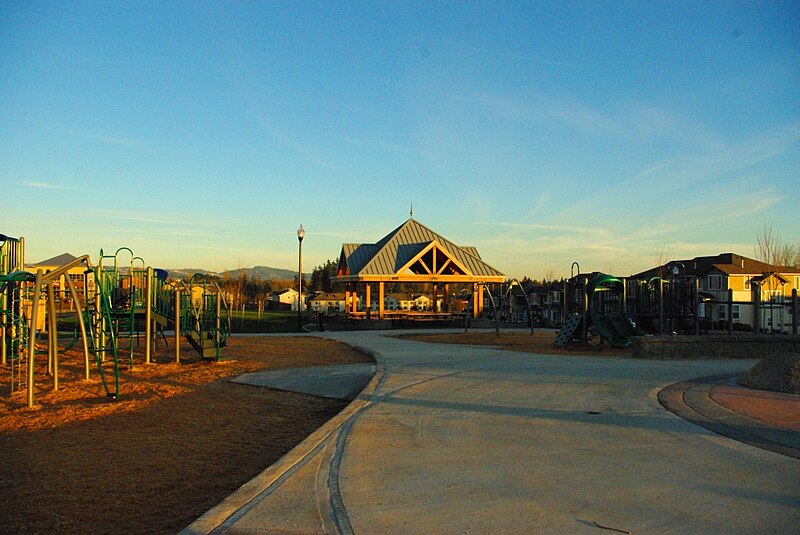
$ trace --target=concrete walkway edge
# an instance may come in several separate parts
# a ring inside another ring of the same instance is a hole
[[[181,535],[196,535],[212,533],[230,519],[246,514],[250,504],[254,503],[258,498],[269,494],[323,448],[334,434],[349,423],[352,419],[371,403],[371,398],[385,379],[386,373],[385,360],[381,354],[368,348],[350,345],[354,349],[370,356],[376,363],[376,373],[358,397],[340,412],[278,460],[178,533]]]
[[[714,386],[739,376],[741,374],[726,374],[683,381],[669,385],[659,391],[658,400],[666,409],[687,421],[723,436],[757,447],[794,458],[800,459],[800,437],[796,432],[769,427],[753,419],[730,410],[716,403],[711,397],[711,392]]]

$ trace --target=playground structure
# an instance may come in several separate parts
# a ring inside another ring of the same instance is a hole
[[[227,338],[230,331],[230,311],[224,294],[216,282],[203,280],[201,274],[194,274],[187,283],[182,281],[177,282],[174,289],[176,296],[174,302],[176,306],[173,315],[175,319],[175,329],[187,340],[203,359],[212,359],[218,361],[221,357],[221,348],[227,345]],[[179,360],[180,345],[176,343],[176,360]]]
[[[58,321],[57,302],[69,298],[74,306],[75,325],[73,338],[66,349],[81,341],[84,355],[84,379],[89,380],[91,355],[97,368],[106,396],[116,399],[120,394],[120,363],[126,360],[129,370],[134,367],[134,349],[143,333],[145,363],[151,363],[154,343],[159,333],[166,343],[164,330],[171,326],[175,331],[175,359],[180,362],[180,335],[185,336],[203,359],[219,360],[229,332],[229,322],[223,313],[224,296],[216,285],[168,284],[166,271],[145,266],[143,260],[126,247],[119,248],[114,255],[105,255],[101,249],[97,265],[93,267],[87,254],[46,272],[39,267],[35,274],[24,270],[24,239],[15,239],[1,235],[0,262],[0,351],[3,364],[11,369],[11,392],[27,388],[27,406],[34,407],[34,373],[40,344],[47,346],[47,374],[52,377],[53,390],[58,390],[59,372]],[[130,263],[125,269],[119,265],[120,253],[130,253]],[[47,331],[46,342],[40,340],[39,333]]]
[[[573,275],[565,285],[565,301],[567,316],[555,339],[555,346],[566,347],[574,338],[587,342],[591,330],[595,330],[602,340],[609,342],[612,346],[623,348],[631,345],[631,338],[635,333],[635,328],[626,311],[626,290],[625,281],[610,275],[598,272],[585,275]]]
[[[798,334],[798,300],[796,287],[788,299],[784,298],[782,291],[767,302],[762,297],[762,291],[769,290],[768,279],[775,273],[767,273],[749,280],[748,299],[735,300],[733,288],[726,291],[727,298],[719,298],[701,289],[699,276],[681,276],[681,268],[674,267],[669,278],[653,276],[646,279],[632,278],[627,279],[596,272],[588,275],[574,274],[564,283],[562,327],[556,338],[556,346],[565,347],[573,338],[587,342],[590,330],[596,331],[602,339],[617,347],[626,347],[631,344],[631,336],[646,334],[708,334],[712,327],[733,334],[734,330],[747,330],[756,334],[766,332]],[[752,324],[735,322],[746,315],[752,319]]]

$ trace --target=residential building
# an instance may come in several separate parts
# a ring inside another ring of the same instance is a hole
[[[309,309],[315,312],[321,312],[330,314],[335,313],[342,313],[347,310],[346,303],[346,296],[344,292],[330,292],[318,294],[309,300]],[[357,305],[360,309],[360,299]]]
[[[299,303],[297,290],[290,288],[282,290],[273,292],[270,296],[270,301],[280,304],[277,308],[283,308],[290,309],[297,312]]]
[[[755,321],[754,292],[758,288],[761,304],[761,328],[768,331],[788,331],[791,327],[790,302],[793,290],[800,288],[800,268],[788,266],[775,266],[733,253],[723,253],[715,256],[705,256],[684,260],[675,260],[630,277],[634,279],[649,280],[656,276],[666,281],[695,280],[699,288],[701,301],[698,316],[714,322],[728,321],[728,303],[730,290],[733,303],[731,310],[733,322],[753,326]]]

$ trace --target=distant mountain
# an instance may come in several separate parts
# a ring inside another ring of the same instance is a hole
[[[243,271],[249,278],[258,278],[262,280],[287,279],[295,279],[297,272],[293,270],[263,266],[256,266],[251,268],[246,268],[226,271],[219,274],[223,276],[227,273],[233,278],[238,277]]]
[[[219,275],[218,273],[211,271],[203,269],[195,268],[171,268],[167,270],[170,279],[183,279],[187,280],[191,278],[194,274],[198,273],[212,275]]]
[[[246,274],[249,278],[258,278],[262,280],[289,279],[294,279],[297,272],[289,269],[276,268],[264,266],[256,266],[251,268],[244,268],[219,272],[215,272],[203,269],[183,268],[175,268],[167,270],[171,279],[188,279],[196,273],[211,275],[215,275],[221,277],[228,275],[232,278],[237,278],[242,273]]]

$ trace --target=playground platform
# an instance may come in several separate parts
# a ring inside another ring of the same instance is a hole
[[[184,534],[215,533],[432,533],[477,532],[532,533],[668,532],[715,533],[795,533],[800,521],[800,432],[796,418],[800,402],[795,396],[774,395],[740,387],[730,380],[753,366],[754,360],[645,361],[631,358],[549,357],[461,345],[427,344],[370,333],[328,333],[324,335],[370,351],[376,358],[376,373],[358,397],[343,411],[288,454],[184,530]],[[667,404],[680,418],[661,405],[658,392],[668,396]],[[763,446],[779,443],[784,451]]]

